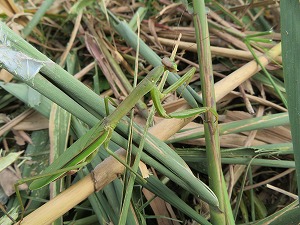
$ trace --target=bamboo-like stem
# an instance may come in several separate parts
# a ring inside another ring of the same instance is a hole
[[[218,101],[246,80],[248,79],[262,69],[260,67],[255,60],[253,60],[251,61],[235,71],[228,76],[223,79],[215,84],[215,90],[219,90],[221,91],[216,91],[216,100]],[[272,49],[262,56],[258,57],[258,58],[262,65],[266,66],[274,57],[278,56],[281,52],[281,43],[280,43],[275,46]]]
[[[205,133],[206,153],[208,161],[208,167],[209,185],[216,195],[219,201],[219,209],[215,209],[214,207],[210,207],[210,214],[212,223],[217,225],[230,224],[234,224],[230,203],[224,195],[227,195],[227,191],[223,176],[221,161],[218,121],[214,114],[210,111],[205,114],[205,120],[204,127]],[[215,97],[213,72],[212,65],[210,47],[210,43],[207,20],[204,0],[199,1],[193,1],[194,15],[193,13],[197,47],[199,65],[199,71],[200,75],[203,100],[203,106],[216,111],[216,102]]]
[[[236,59],[245,60],[250,61],[254,59],[254,58],[250,51],[241,50],[226,48],[222,47],[210,46],[211,54],[217,56],[222,57],[226,57]],[[181,49],[188,50],[188,51],[197,52],[197,46],[192,42],[180,41],[178,46],[180,50]],[[162,45],[170,47],[174,45],[174,41],[170,39],[157,37],[157,39]],[[278,56],[274,58],[276,62],[281,63],[282,63],[282,56]],[[148,36],[149,39],[154,40],[154,36]],[[259,56],[263,55],[263,53],[257,53],[258,57]]]

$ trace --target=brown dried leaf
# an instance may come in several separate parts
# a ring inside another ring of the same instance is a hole
[[[143,178],[148,178],[150,173],[149,172],[147,167],[146,164],[141,161],[140,160],[139,167],[139,168],[141,172]]]
[[[0,80],[4,81],[6,83],[10,82],[13,78],[13,75],[7,71],[3,69],[2,69],[0,73]]]
[[[86,34],[85,37],[85,41],[87,48],[90,53],[94,58],[97,62],[98,65],[101,69],[104,75],[109,83],[111,88],[113,91],[116,98],[119,99],[121,96],[116,86],[116,84],[118,81],[114,72],[105,56],[102,52],[98,45],[92,36],[88,34]]]
[[[16,173],[16,172],[10,167],[0,172],[0,184],[2,187],[4,191],[7,196],[10,196],[15,193],[14,185],[20,178]],[[27,184],[22,184],[20,185],[19,186],[19,190],[24,190],[28,189],[28,188]]]
[[[21,130],[19,131],[12,130],[15,136],[14,137],[18,145],[25,145],[25,142],[27,142],[31,144],[32,144],[32,141],[30,136],[25,132]]]
[[[5,1],[1,1],[0,6],[0,7],[7,16],[12,17],[16,14],[20,13],[21,11],[14,2],[13,0],[3,0]]]
[[[22,121],[13,127],[14,130],[21,130],[32,131],[44,129],[47,129],[49,125],[48,119],[41,114],[37,112],[34,112],[34,113],[27,117]]]
[[[162,50],[163,48],[158,39],[158,38],[155,27],[155,22],[153,18],[150,18],[148,21],[148,27],[150,32],[154,38],[154,43],[158,48]]]

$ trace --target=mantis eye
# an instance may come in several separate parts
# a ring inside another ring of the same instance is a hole
[[[162,63],[167,69],[168,70],[172,72],[176,72],[178,71],[177,68],[177,64],[170,59],[171,58],[165,57],[162,59]]]

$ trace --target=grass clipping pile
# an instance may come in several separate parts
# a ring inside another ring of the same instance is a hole
[[[141,158],[138,175],[128,169],[101,149],[93,162],[79,172],[53,186],[30,192],[25,184],[19,185],[25,210],[23,224],[44,224],[59,218],[63,221],[81,221],[85,224],[123,224],[118,220],[124,211],[130,174],[136,176],[136,185],[133,189],[127,220],[128,224],[187,224],[222,224],[213,213],[227,212],[227,224],[257,222],[269,222],[286,210],[295,207],[296,189],[293,155],[283,79],[279,25],[279,7],[275,1],[258,1],[244,5],[237,1],[211,2],[206,9],[209,34],[199,42],[209,41],[215,93],[213,93],[218,115],[213,123],[219,134],[220,152],[220,163],[226,186],[212,186],[208,173],[209,159],[206,154],[205,129],[203,124],[208,123],[206,115],[187,119],[165,119],[156,115],[149,131],[157,139],[147,140]],[[200,85],[201,70],[209,65],[199,65],[192,6],[166,1],[150,1],[145,4],[133,1],[112,2],[105,6],[101,3],[79,1],[75,4],[67,0],[60,3],[56,1],[47,7],[41,7],[42,1],[26,2],[1,1],[0,6],[3,22],[51,60],[57,63],[75,77],[61,76],[59,70],[52,70],[53,76],[49,78],[47,69],[55,64],[43,58],[39,59],[19,48],[17,38],[10,42],[1,29],[0,50],[3,68],[0,73],[0,137],[2,153],[0,174],[2,214],[0,224],[10,224],[21,219],[20,204],[14,196],[14,184],[21,178],[31,177],[38,174],[63,151],[100,119],[106,116],[103,100],[94,101],[95,93],[101,97],[110,96],[114,106],[122,101],[131,93],[134,76],[140,81],[154,67],[159,66],[162,57],[170,57],[178,36],[182,34],[175,59],[179,75],[183,75],[192,67],[198,68],[196,74],[177,92],[166,95],[162,100],[163,106],[167,113],[192,107],[201,107],[203,90],[208,90]],[[131,153],[139,143],[143,131],[134,124],[145,125],[152,103],[150,94],[146,94],[136,105],[132,118],[134,122],[127,120],[121,121],[112,137],[111,149],[130,165],[134,158]],[[218,192],[227,191],[219,209],[210,208],[176,169],[176,164],[180,169],[190,173],[206,184],[219,196]],[[101,170],[98,187],[101,191],[94,194],[94,179],[89,173],[99,164]],[[140,44],[130,35],[140,29]],[[167,149],[158,140],[165,141],[173,150],[166,154]],[[86,89],[78,88],[75,78],[84,84]],[[23,81],[15,78],[17,73],[23,75]],[[11,63],[13,58],[19,59],[19,64]],[[69,188],[70,182],[82,180]],[[168,83],[177,76],[171,73]],[[55,197],[66,188],[65,194]],[[137,75],[133,70],[138,65]],[[45,199],[48,203],[41,206]]]

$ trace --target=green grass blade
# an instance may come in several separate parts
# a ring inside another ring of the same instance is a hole
[[[300,57],[300,45],[295,43],[299,43],[300,37],[300,27],[298,22],[300,21],[300,2],[293,0],[287,0],[282,2],[281,3],[281,21],[282,25],[281,29],[282,41],[283,69],[285,77],[285,82],[288,99],[288,104],[290,123],[291,127],[292,139],[294,149],[298,149],[300,145],[300,121],[299,117],[300,113],[300,82],[299,78],[300,70],[300,65],[299,61]],[[294,156],[296,165],[296,169],[298,189],[298,195],[299,197],[300,185],[300,155],[299,151],[294,151]]]
[[[29,22],[24,28],[22,32],[24,38],[27,37],[40,21],[45,14],[46,12],[51,6],[55,1],[56,0],[45,0],[41,6],[34,15],[32,19]]]

